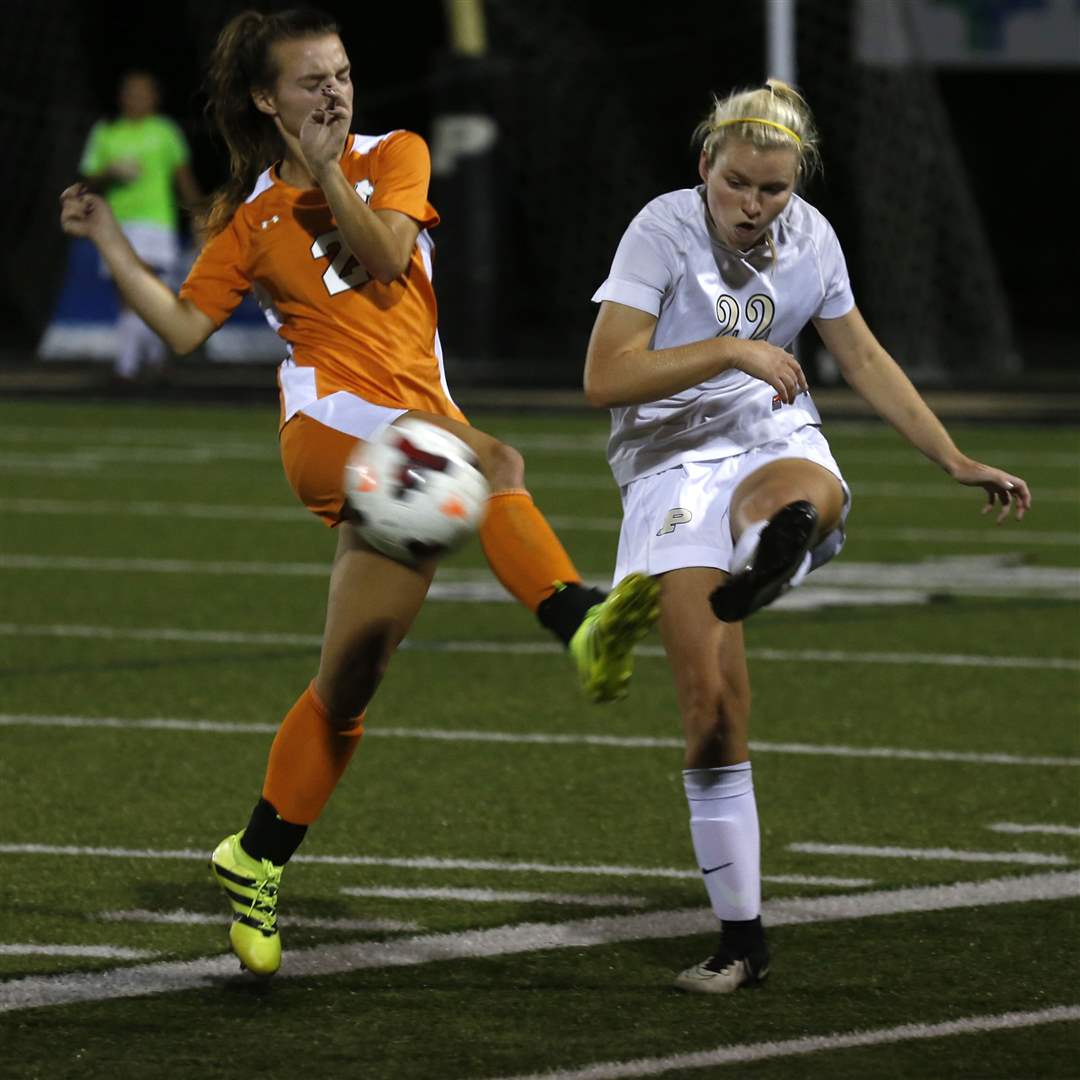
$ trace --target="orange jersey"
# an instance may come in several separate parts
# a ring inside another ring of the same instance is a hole
[[[427,199],[431,162],[426,144],[418,135],[402,130],[379,136],[349,135],[340,163],[345,176],[373,210],[395,210],[415,219],[421,229],[406,272],[388,285],[371,278],[346,247],[321,190],[303,190],[283,184],[274,166],[263,173],[226,228],[207,243],[180,290],[180,297],[193,303],[220,327],[249,291],[253,291],[271,326],[287,344],[288,356],[280,368],[283,422],[318,399],[343,390],[379,405],[459,415],[446,387],[437,332],[437,308],[432,283],[433,244],[427,230],[438,223],[439,217]]]

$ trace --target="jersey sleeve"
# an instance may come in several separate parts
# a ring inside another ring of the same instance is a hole
[[[385,209],[398,211],[417,221],[422,229],[434,227],[439,221],[439,216],[428,201],[431,167],[430,153],[424,140],[414,132],[400,131],[391,135],[379,146],[375,158],[372,178],[375,188],[370,204],[373,210]]]
[[[677,245],[667,226],[646,208],[631,223],[617,248],[609,275],[592,297],[593,302],[608,300],[641,310],[658,318],[664,295],[670,288],[675,277]]]
[[[838,239],[831,225],[825,222],[825,231],[823,236],[819,254],[821,276],[824,296],[817,313],[817,317],[828,319],[841,317],[851,311],[855,303],[844,255]]]
[[[233,217],[228,226],[205,244],[179,291],[180,299],[191,302],[212,320],[216,328],[222,325],[252,287],[252,282],[247,270],[247,245],[239,211]]]

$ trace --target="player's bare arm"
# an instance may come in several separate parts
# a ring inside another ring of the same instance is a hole
[[[927,405],[901,368],[876,339],[857,309],[835,319],[815,319],[814,324],[826,347],[835,359],[845,381],[909,442],[962,485],[982,487],[988,495],[984,513],[1000,505],[997,522],[1003,521],[1015,505],[1017,519],[1022,518],[1031,505],[1030,490],[1023,479],[969,458],[959,450],[940,421]]]
[[[346,245],[371,276],[384,284],[390,283],[406,272],[420,229],[419,223],[404,213],[388,209],[372,210],[357,193],[335,161],[319,181]]]
[[[803,371],[792,355],[764,341],[747,341],[724,336],[673,348],[654,350],[649,347],[658,319],[647,312],[611,301],[602,302],[587,350],[584,380],[586,398],[592,406],[608,408],[660,400],[705,381],[726,370],[737,368],[770,384],[787,404],[793,402],[796,396],[808,388]]]
[[[385,284],[390,283],[406,271],[420,228],[418,223],[401,212],[386,210],[372,210],[356,191],[341,169],[340,158],[344,148],[351,113],[345,106],[342,98],[332,90],[324,89],[324,105],[312,110],[303,122],[296,138],[288,134],[278,119],[278,127],[284,139],[306,165],[314,181],[323,191],[347,247],[373,278]]]
[[[179,355],[190,352],[204,342],[215,329],[213,322],[190,302],[182,300],[158,279],[140,260],[124,235],[106,201],[100,196],[92,193],[82,184],[74,184],[61,194],[61,226],[68,235],[90,239],[98,248],[125,302]]]

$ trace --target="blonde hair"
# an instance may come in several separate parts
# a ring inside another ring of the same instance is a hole
[[[710,113],[695,129],[692,142],[700,145],[710,168],[723,147],[734,137],[765,150],[788,148],[797,151],[799,162],[799,181],[807,180],[820,167],[819,138],[808,104],[793,87],[777,79],[769,78],[761,88],[736,91],[721,99],[715,98]]]

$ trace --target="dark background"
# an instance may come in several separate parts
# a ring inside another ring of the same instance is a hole
[[[593,313],[588,297],[605,276],[621,230],[648,198],[696,182],[696,158],[688,139],[714,93],[760,82],[764,75],[764,4],[759,0],[657,5],[631,15],[627,5],[511,0],[488,4],[490,55],[483,63],[464,64],[450,57],[443,4],[429,1],[394,5],[323,4],[338,20],[355,69],[355,130],[376,133],[406,126],[430,139],[436,115],[478,106],[496,117],[501,138],[479,181],[433,179],[432,200],[445,219],[435,232],[441,331],[446,351],[473,380],[566,386],[576,382]],[[909,273],[961,281],[977,272],[990,276],[966,282],[975,299],[972,326],[946,313],[941,322],[962,334],[944,346],[952,382],[1016,382],[1020,373],[994,361],[979,340],[979,321],[1000,307],[1026,380],[1067,384],[1073,377],[1072,311],[1077,299],[1073,183],[1065,152],[1075,135],[1078,69],[995,68],[980,71],[922,69],[910,84],[882,89],[882,76],[850,72],[849,5],[843,0],[802,0],[798,7],[800,83],[819,117],[827,172],[806,193],[833,221],[848,254],[857,299],[889,346],[917,370],[923,342],[905,340],[899,326],[916,317],[898,296],[894,315],[876,295],[883,262],[909,265]],[[63,273],[65,243],[56,224],[55,196],[73,176],[90,123],[112,107],[119,73],[133,67],[152,70],[162,81],[165,111],[181,123],[192,145],[195,171],[207,191],[224,178],[225,152],[204,121],[199,83],[213,39],[227,17],[248,5],[211,0],[164,5],[17,1],[0,54],[4,71],[0,113],[5,139],[6,249],[2,265],[6,355],[31,359]],[[887,93],[911,113],[898,120],[898,105],[881,106],[879,142],[907,160],[927,152],[916,173],[927,187],[910,211],[923,232],[879,242],[873,224],[893,216],[907,196],[858,171],[868,143],[851,143],[857,107]],[[948,230],[973,205],[987,248],[954,244]],[[476,253],[481,221],[492,227],[484,252]],[[951,152],[962,175],[940,166]]]

